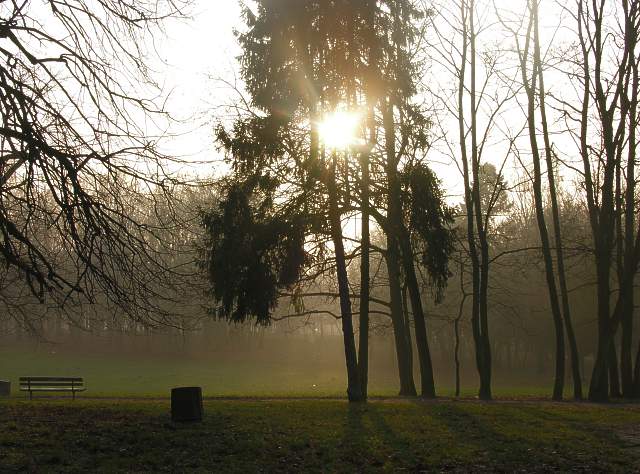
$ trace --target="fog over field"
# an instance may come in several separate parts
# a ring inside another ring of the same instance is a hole
[[[0,2],[0,354],[0,380],[28,375],[75,375],[87,378],[88,394],[163,394],[177,385],[202,386],[208,396],[340,396],[357,403],[376,395],[416,397],[537,395],[600,402],[640,398],[640,343],[636,305],[640,249],[638,129],[640,122],[640,2],[636,0],[558,2],[554,0],[309,0],[163,0],[45,1]]]

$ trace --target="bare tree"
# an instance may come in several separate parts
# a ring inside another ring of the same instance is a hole
[[[565,370],[565,326],[569,340],[574,382],[574,396],[578,399],[582,398],[582,393],[577,346],[571,320],[564,262],[553,155],[545,102],[546,98],[539,32],[538,0],[527,2],[526,32],[522,46],[517,30],[508,26],[515,39],[523,85],[526,95],[526,111],[528,131],[533,167],[533,185],[536,219],[541,242],[545,273],[555,331],[555,375],[553,393],[553,398],[560,401],[563,397]],[[544,153],[551,205],[557,262],[557,276],[551,250],[551,242],[545,216],[545,201],[543,197],[543,175],[540,149],[538,144],[537,111],[539,112],[544,143]],[[556,280],[556,275],[559,283],[559,290]]]
[[[446,84],[436,94],[437,102],[445,112],[441,118],[442,135],[446,137],[446,121],[449,116],[456,122],[458,143],[445,140],[445,153],[453,159],[462,175],[466,230],[467,251],[471,265],[472,286],[471,299],[472,303],[471,317],[477,369],[480,376],[479,396],[483,399],[491,399],[491,354],[488,307],[490,271],[490,254],[489,227],[495,213],[495,205],[503,190],[500,186],[503,167],[511,151],[512,139],[507,138],[507,151],[500,167],[493,187],[483,199],[481,190],[482,166],[486,149],[500,130],[500,113],[515,93],[508,88],[497,87],[499,64],[497,55],[478,50],[477,39],[488,25],[479,25],[478,12],[486,12],[491,5],[473,0],[461,0],[438,5],[434,8],[438,13],[433,22],[434,39],[430,47],[432,59],[447,76],[455,78],[455,91]]]
[[[631,364],[630,338],[633,300],[633,285],[640,254],[640,238],[634,223],[635,203],[635,171],[637,108],[637,71],[640,54],[637,47],[640,36],[640,2],[625,0],[612,4],[608,2],[578,0],[575,9],[566,8],[577,25],[579,49],[575,59],[576,69],[568,74],[578,82],[580,94],[577,104],[564,100],[560,103],[571,132],[579,146],[587,205],[593,241],[597,283],[598,347],[588,397],[595,402],[608,399],[610,359],[613,341],[618,326],[623,320],[623,374],[626,393],[630,392]],[[612,279],[611,271],[616,245],[616,226],[621,232],[616,211],[625,207],[624,254],[619,272],[619,288],[615,305],[611,305]],[[617,205],[616,200],[616,171],[622,166],[625,153],[627,180],[624,206]]]
[[[2,243],[0,253],[6,271],[18,274],[41,303],[50,301],[57,306],[104,301],[133,318],[159,323],[170,321],[161,304],[180,273],[169,270],[163,257],[163,225],[142,215],[142,209],[152,213],[160,202],[168,202],[172,184],[170,159],[159,151],[159,140],[168,117],[159,101],[163,94],[152,78],[144,45],[159,32],[165,19],[182,15],[183,0],[103,0],[99,2],[84,0],[60,0],[56,1],[6,1],[0,5],[0,229]],[[0,290],[4,296],[9,289],[4,285]]]

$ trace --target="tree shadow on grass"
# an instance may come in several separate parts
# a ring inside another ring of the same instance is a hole
[[[526,447],[522,445],[512,438],[506,437],[494,429],[490,420],[481,418],[469,412],[460,406],[450,405],[421,405],[428,408],[435,422],[440,423],[447,429],[449,437],[449,446],[443,446],[443,455],[450,454],[450,462],[458,465],[462,464],[476,472],[489,471],[499,468],[510,470],[519,467],[517,460],[526,455]]]
[[[409,415],[398,420],[405,410],[395,411],[395,406],[382,406],[370,406],[369,417],[373,431],[377,437],[379,458],[379,466],[396,470],[400,469],[412,472],[421,472],[434,469],[425,456],[424,439],[415,438],[416,431],[415,420]],[[395,419],[394,427],[389,423],[388,419]],[[415,436],[408,436],[412,432]]]
[[[431,405],[430,410],[434,418],[449,428],[455,448],[451,450],[462,464],[466,464],[467,468],[474,471],[502,471],[547,472],[574,470],[581,472],[607,472],[606,465],[596,458],[586,459],[578,456],[571,441],[583,434],[559,422],[555,424],[546,420],[535,412],[519,407],[505,407],[489,404],[459,404]],[[559,431],[562,424],[564,431]]]
[[[345,471],[359,471],[366,470],[371,456],[370,446],[367,440],[365,424],[365,417],[368,417],[369,405],[362,403],[349,403],[346,408],[343,435],[340,446],[340,451],[339,460],[342,465],[337,467],[344,467]]]

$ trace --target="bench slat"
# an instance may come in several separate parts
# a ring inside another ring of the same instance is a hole
[[[25,382],[49,381],[53,382],[57,381],[64,382],[66,381],[71,382],[82,382],[84,378],[80,377],[61,377],[39,376],[24,376],[19,378],[20,383]]]
[[[22,386],[40,387],[47,386],[56,387],[79,386],[83,386],[84,384],[80,382],[72,382],[74,383],[68,382],[32,382],[26,383],[24,382],[19,384]]]
[[[31,387],[31,389],[24,387],[20,387],[20,391],[56,391],[67,391],[71,392],[72,391],[77,392],[84,391],[87,389],[84,387],[73,387],[75,388],[67,387],[62,388],[46,387]]]

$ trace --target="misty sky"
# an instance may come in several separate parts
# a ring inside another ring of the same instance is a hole
[[[185,122],[172,129],[180,135],[167,141],[168,152],[199,162],[204,161],[209,163],[196,165],[189,172],[209,174],[212,170],[219,175],[224,169],[213,140],[213,125],[225,115],[225,106],[234,102],[238,96],[226,82],[241,86],[236,58],[241,53],[233,29],[242,28],[241,8],[238,0],[194,0],[188,20],[170,21],[165,27],[166,35],[152,47],[164,62],[156,64],[157,78],[171,94],[167,107],[175,117]],[[446,154],[445,147],[441,142],[430,154],[430,163],[444,183],[451,200],[459,201],[461,179],[459,172]],[[552,5],[550,1],[543,12],[541,34],[544,43],[556,46],[569,41],[574,34],[569,20],[563,28],[558,27],[562,14],[558,4]],[[498,21],[493,7],[482,11],[477,22],[486,27],[480,38],[479,49],[496,47],[511,39],[505,29]],[[485,160],[493,163],[499,168],[507,152],[505,141],[497,138],[488,145]],[[524,115],[517,104],[512,104],[510,109],[501,114],[501,126],[513,126],[514,130],[525,123]],[[424,72],[429,87],[440,88],[453,82],[436,64]],[[503,12],[516,12],[513,16],[505,14],[505,19],[517,19],[517,11],[524,11],[524,0],[497,0],[492,4]],[[504,169],[505,175],[514,182],[522,172],[515,160],[509,159]],[[455,123],[450,123],[446,128],[455,132]],[[497,135],[505,132],[496,130]]]

